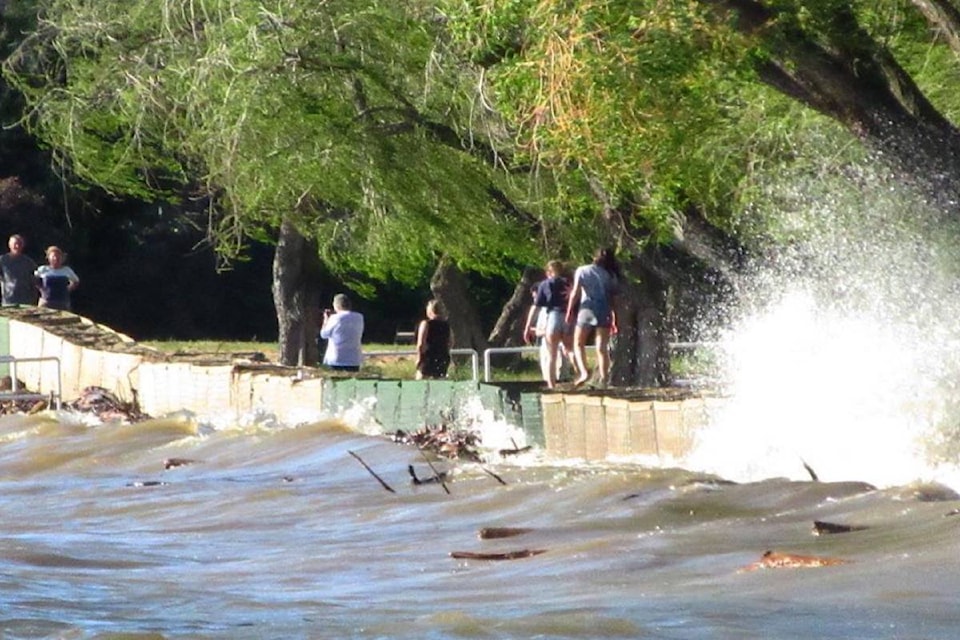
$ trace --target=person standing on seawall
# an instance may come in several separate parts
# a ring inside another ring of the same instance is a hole
[[[71,267],[64,265],[65,256],[62,250],[56,246],[51,246],[46,249],[47,264],[37,268],[34,274],[40,294],[39,306],[68,311],[71,309],[71,294],[79,285],[79,278]]]
[[[581,386],[589,379],[590,373],[586,365],[586,343],[589,332],[594,330],[597,355],[598,383],[602,388],[608,384],[610,369],[609,339],[617,332],[617,322],[614,305],[622,276],[620,268],[612,248],[602,248],[595,253],[592,263],[578,267],[575,272],[573,287],[567,304],[566,321],[570,323],[576,320],[574,335],[574,353],[580,375],[574,384]],[[579,310],[574,319],[574,311],[579,304]]]
[[[328,340],[322,364],[328,368],[334,370],[358,372],[362,361],[362,349],[361,344],[364,327],[364,319],[363,315],[352,310],[352,305],[349,297],[344,294],[336,294],[333,299],[333,309],[324,309],[324,320],[320,332],[321,339]]]
[[[37,305],[37,292],[34,278],[34,274],[38,266],[33,259],[23,253],[25,241],[21,235],[15,234],[10,237],[8,242],[9,252],[0,256],[0,275],[2,275],[2,306],[25,305]]]
[[[450,351],[452,347],[453,338],[449,323],[446,319],[442,306],[438,300],[432,299],[426,305],[426,318],[418,324],[416,347],[417,351],[415,376],[417,380],[429,378],[446,378],[450,360]]]
[[[558,354],[562,349],[565,354],[571,351],[568,328],[565,316],[568,305],[568,294],[569,284],[563,276],[563,266],[560,261],[552,260],[545,267],[546,279],[538,283],[534,296],[533,306],[528,314],[523,339],[529,344],[531,336],[539,326],[542,318],[543,339],[546,349],[546,357],[541,359],[541,370],[548,389],[554,389],[558,374]],[[571,363],[575,368],[579,366],[574,359]]]

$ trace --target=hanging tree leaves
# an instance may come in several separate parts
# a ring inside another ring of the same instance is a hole
[[[461,70],[447,54],[430,3],[354,0],[305,3],[287,0],[265,4],[251,0],[130,0],[89,3],[78,0],[54,0],[42,16],[39,29],[6,64],[7,73],[30,102],[29,124],[81,178],[114,191],[146,198],[182,196],[210,201],[210,236],[227,259],[242,253],[246,236],[271,236],[285,216],[306,236],[316,239],[325,262],[336,272],[415,280],[442,253],[467,266],[495,272],[536,253],[532,219],[510,205],[514,196],[502,170],[491,159],[497,142],[486,135],[473,146],[466,130],[471,94],[463,90]]]

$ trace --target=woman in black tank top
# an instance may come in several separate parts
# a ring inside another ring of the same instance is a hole
[[[433,378],[445,378],[450,362],[450,351],[452,344],[452,335],[449,324],[443,316],[442,309],[439,302],[434,299],[428,302],[426,308],[426,319],[421,321],[417,333],[417,340],[416,379]]]

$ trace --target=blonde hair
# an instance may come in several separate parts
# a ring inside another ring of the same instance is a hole
[[[59,253],[62,257],[64,254],[63,250],[57,246],[53,245],[47,247],[44,254],[47,258],[53,252]]]
[[[432,314],[436,317],[444,317],[444,309],[442,303],[436,299],[432,299],[427,302],[426,306],[426,310],[427,314]]]

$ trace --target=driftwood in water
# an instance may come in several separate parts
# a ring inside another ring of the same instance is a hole
[[[530,446],[518,447],[515,441],[511,437],[511,442],[513,445],[513,449],[503,449],[499,450],[499,455],[503,457],[520,454],[528,451],[533,448]]]
[[[523,549],[514,551],[500,552],[479,552],[457,551],[450,552],[451,557],[457,559],[496,560],[509,560],[525,558],[545,553],[546,549]]]
[[[503,480],[500,476],[495,473],[484,467],[480,467],[483,471],[495,479],[502,485],[506,485],[508,483]]]
[[[812,532],[815,535],[820,535],[846,533],[867,529],[866,526],[847,525],[827,522],[823,521],[814,521]]]
[[[173,458],[168,458],[163,461],[163,465],[165,470],[194,464],[200,461],[191,459],[183,458],[179,458],[175,457]]]
[[[359,461],[362,466],[379,482],[384,489],[392,493],[396,493],[394,489],[391,487],[359,457],[356,453],[352,451],[348,451],[349,454]]]
[[[115,394],[107,389],[97,386],[87,386],[81,393],[80,397],[64,406],[75,411],[96,415],[101,422],[117,422],[134,423],[146,420],[151,417],[141,411],[135,393],[133,400],[129,402],[123,401]]]
[[[810,476],[813,482],[819,482],[819,477],[809,464],[805,460],[801,459],[803,466]]]
[[[480,436],[476,432],[452,428],[443,423],[438,425],[427,425],[415,432],[406,432],[398,429],[393,435],[393,441],[404,444],[413,444],[422,450],[431,452],[450,459],[463,459],[478,462],[482,462],[479,450]]]
[[[740,572],[752,571],[760,569],[778,569],[813,568],[845,564],[849,561],[838,558],[802,555],[789,553],[782,553],[768,550],[762,555],[761,560],[742,568]]]
[[[504,527],[484,527],[479,530],[478,535],[480,539],[498,539],[519,536],[534,530],[530,528]]]
[[[433,472],[435,477],[441,485],[446,494],[450,495],[450,491],[446,484],[444,479],[446,475],[445,473],[441,474],[434,466],[430,459],[423,450],[424,449],[418,447],[421,455]],[[412,465],[410,468],[412,474]]]
[[[408,471],[412,479],[412,483],[415,485],[419,485],[439,483],[442,484],[446,478],[447,474],[446,472],[436,472],[434,469],[434,476],[423,478],[418,477],[413,466],[414,465],[408,465]]]

